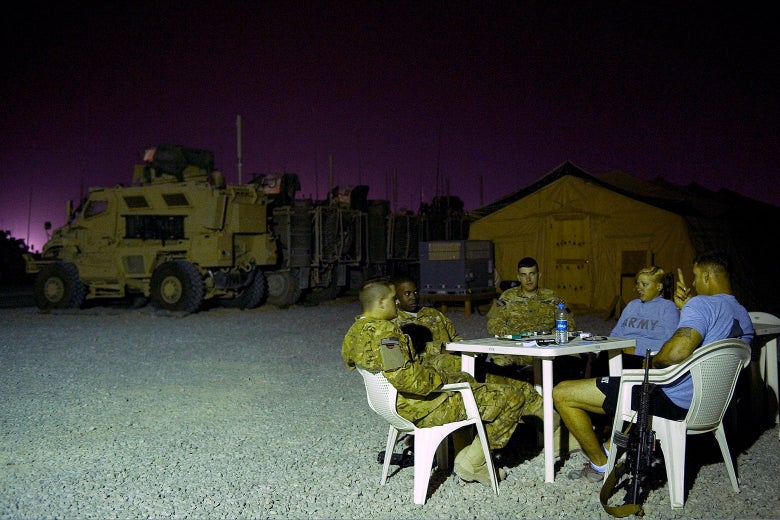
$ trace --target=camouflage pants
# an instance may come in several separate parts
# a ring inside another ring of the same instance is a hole
[[[524,404],[520,415],[524,422],[530,417],[538,418],[540,422],[544,420],[543,405],[543,398],[534,387],[534,386],[526,381],[516,379],[507,376],[488,373],[485,376],[486,383],[490,384],[511,386],[523,396]]]
[[[486,433],[491,449],[498,449],[503,447],[507,444],[518,424],[525,404],[525,397],[520,391],[512,386],[483,383],[476,383],[472,385],[476,403],[485,426]],[[457,392],[452,392],[450,397],[418,422],[417,427],[429,427],[465,419],[466,415],[461,394]]]

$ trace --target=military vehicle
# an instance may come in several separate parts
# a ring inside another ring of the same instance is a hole
[[[281,178],[281,191],[270,205],[269,225],[278,239],[278,263],[276,268],[266,272],[268,283],[268,303],[287,306],[302,297],[309,302],[318,303],[338,297],[345,289],[357,287],[363,280],[377,276],[390,276],[401,273],[417,277],[419,240],[429,237],[444,239],[466,238],[468,230],[466,216],[461,212],[453,215],[450,209],[450,200],[441,198],[434,199],[433,207],[423,207],[424,215],[391,213],[389,201],[368,199],[368,186],[363,185],[332,188],[326,200],[295,199],[297,177],[287,180],[288,173],[277,176],[260,176],[252,181],[271,186]]]
[[[256,307],[266,296],[266,280],[263,269],[277,265],[276,240],[267,226],[267,206],[271,199],[263,184],[226,185],[220,172],[214,169],[212,152],[178,146],[159,146],[145,152],[144,163],[135,166],[132,187],[92,188],[78,210],[69,213],[67,223],[55,231],[38,258],[26,255],[26,272],[37,273],[34,285],[35,302],[40,309],[79,308],[85,300],[135,295],[150,299],[155,307],[173,311],[196,312],[205,300],[220,298],[242,308]]]
[[[303,299],[315,303],[330,300],[369,277],[402,273],[416,276],[419,240],[466,239],[468,222],[456,197],[435,197],[432,206],[422,205],[420,214],[392,214],[387,200],[368,200],[368,186],[333,187],[325,200],[299,199],[300,181],[295,173],[255,175],[248,184],[227,185],[221,173],[214,169],[212,152],[180,146],[160,146],[146,151],[143,163],[136,166],[131,187],[93,188],[75,213],[69,207],[67,224],[54,232],[40,256],[25,254],[26,272],[35,275],[34,295],[40,309],[80,308],[86,300],[131,297],[171,311],[196,312],[206,299],[241,308],[252,308],[264,302],[286,307]]]
[[[335,298],[349,285],[351,271],[359,272],[361,278],[372,276],[379,272],[372,261],[374,252],[368,248],[367,222],[370,217],[366,214],[368,186],[334,188],[326,200],[295,199],[294,194],[298,188],[297,178],[286,173],[272,176],[257,176],[252,180],[266,186],[265,191],[272,192],[273,186],[280,185],[280,190],[270,207],[269,224],[278,240],[278,262],[276,268],[267,272],[268,288],[268,303],[284,306],[297,302],[302,296],[309,302],[318,303]],[[378,228],[373,236],[374,241],[384,239]],[[379,218],[387,217],[383,214]]]

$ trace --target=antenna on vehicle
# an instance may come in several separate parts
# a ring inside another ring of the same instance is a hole
[[[333,162],[333,158],[332,154],[329,154],[329,179],[328,192],[329,194],[332,190],[334,186],[334,179]]]
[[[315,195],[314,199],[315,201],[319,199],[319,185],[318,162],[318,149],[315,144],[315,148],[314,152],[315,156],[314,161],[314,166],[315,188]]]
[[[441,131],[439,134],[437,154],[436,164],[435,187],[435,196],[439,197],[440,191],[440,168],[441,146]]]
[[[25,243],[29,251],[30,237],[30,225],[31,217],[32,195],[33,190],[31,185],[29,193],[28,210],[27,229],[27,233]]]
[[[392,195],[393,203],[392,205],[393,211],[396,211],[398,206],[397,201],[398,197],[397,184],[397,171],[394,166],[392,169]]]
[[[237,152],[238,184],[242,184],[242,146],[241,123],[241,116],[237,115],[236,123],[237,129]]]

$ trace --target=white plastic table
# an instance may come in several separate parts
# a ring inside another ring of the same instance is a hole
[[[577,338],[564,345],[539,346],[533,341],[523,342],[492,337],[478,339],[466,340],[450,343],[446,347],[447,351],[461,352],[462,370],[472,375],[475,373],[475,358],[477,354],[504,354],[530,356],[535,357],[534,370],[534,384],[543,396],[544,416],[544,438],[545,482],[554,482],[553,427],[553,403],[552,398],[553,376],[553,361],[555,357],[568,355],[606,351],[609,353],[609,374],[619,376],[622,371],[622,349],[636,346],[636,340],[613,337],[598,341],[587,341]],[[533,339],[551,339],[553,336],[538,336]],[[541,365],[541,379],[539,374]]]

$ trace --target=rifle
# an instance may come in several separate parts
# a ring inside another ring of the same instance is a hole
[[[648,491],[647,483],[649,470],[651,466],[655,440],[655,431],[651,428],[650,397],[651,391],[655,385],[649,383],[649,371],[651,362],[649,349],[645,358],[645,371],[643,380],[636,424],[630,424],[625,432],[615,432],[613,436],[613,442],[619,447],[626,449],[626,458],[624,463],[616,464],[612,471],[605,481],[600,494],[602,505],[609,514],[618,517],[623,517],[633,514],[640,516],[644,516],[642,505]],[[627,489],[623,506],[610,506],[606,503],[616,490],[624,487]],[[629,477],[619,485],[615,484],[625,473]]]

